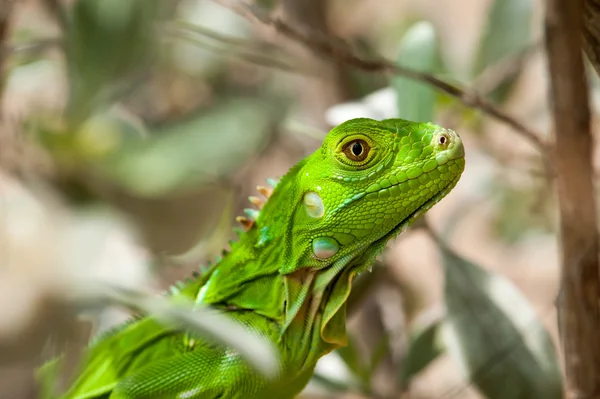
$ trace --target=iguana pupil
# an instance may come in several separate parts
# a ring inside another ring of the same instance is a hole
[[[367,157],[371,149],[369,145],[366,141],[358,139],[359,140],[354,140],[349,142],[344,146],[343,151],[350,160],[359,162],[364,161]]]

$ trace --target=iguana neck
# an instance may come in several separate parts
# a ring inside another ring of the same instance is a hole
[[[231,251],[216,266],[211,269],[210,274],[198,293],[197,302],[230,309],[248,309],[283,324],[285,317],[285,307],[284,276],[281,272],[286,266],[295,261],[292,239],[292,220],[297,196],[294,183],[296,174],[301,167],[302,162],[289,171],[282,179],[264,205],[257,218],[247,225],[248,231],[241,234],[239,240],[231,244]]]
[[[345,306],[353,277],[372,263],[372,252],[368,246],[354,253],[361,255],[349,255],[329,264],[319,263],[319,267],[315,267],[310,245],[297,246],[297,237],[292,237],[292,229],[295,213],[302,204],[302,193],[296,189],[295,176],[301,168],[302,162],[284,176],[260,212],[259,216],[248,231],[242,234],[239,240],[232,244],[231,252],[212,268],[208,276],[204,277],[196,299],[197,303],[214,306],[230,311],[248,310],[274,321],[280,326],[279,343],[290,348],[288,352],[292,364],[310,367],[325,353],[346,344],[345,317]]]

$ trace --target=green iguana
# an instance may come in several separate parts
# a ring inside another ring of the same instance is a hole
[[[405,230],[417,218],[441,199],[456,185],[464,168],[464,150],[460,137],[454,132],[430,123],[416,123],[399,119],[378,121],[362,118],[348,121],[332,129],[318,150],[292,168],[273,189],[259,189],[268,199],[253,218],[237,218],[247,229],[231,247],[231,251],[205,273],[179,287],[170,295],[222,310],[246,328],[265,337],[275,345],[280,357],[280,384],[277,393],[267,397],[294,398],[310,380],[317,360],[333,350],[346,345],[346,303],[354,276],[370,268],[389,240]],[[150,317],[141,317],[96,340],[88,349],[76,378],[62,398],[77,399],[96,398],[127,399],[170,398],[248,398],[259,394],[268,383],[230,349],[214,345],[162,324]],[[51,369],[58,367],[56,362],[41,368],[39,378],[44,384],[54,374]],[[257,197],[250,197],[253,203],[261,205]]]

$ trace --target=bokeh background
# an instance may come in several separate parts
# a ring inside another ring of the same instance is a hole
[[[413,227],[391,244],[372,272],[358,279],[349,317],[350,347],[324,357],[302,398],[561,398],[556,305],[559,282],[556,199],[536,141],[475,107],[430,85],[393,72],[363,69],[314,46],[322,42],[350,51],[362,60],[387,60],[396,65],[434,75],[453,85],[469,88],[545,139],[550,136],[547,69],[542,40],[542,2],[531,0],[258,0],[248,9],[236,1],[0,0],[3,78],[0,129],[0,398],[36,398],[33,369],[61,347],[76,355],[90,335],[127,318],[127,312],[102,298],[82,302],[82,288],[101,282],[135,288],[147,294],[160,292],[209,261],[214,261],[235,235],[232,228],[258,186],[285,173],[293,164],[316,149],[331,127],[353,117],[402,118],[435,122],[459,132],[466,146],[466,171],[455,190],[426,215],[427,226]],[[295,27],[302,37],[289,37],[270,20]]]

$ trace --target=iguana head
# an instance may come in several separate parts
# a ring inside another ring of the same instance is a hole
[[[346,343],[344,304],[348,297],[353,277],[370,265],[389,239],[398,234],[441,199],[455,186],[464,168],[464,150],[460,137],[454,132],[430,123],[415,123],[398,119],[379,121],[361,118],[348,121],[331,130],[318,150],[292,168],[273,189],[260,190],[268,199],[261,212],[248,210],[248,217],[238,218],[247,230],[229,256],[224,259],[198,297],[206,303],[227,303],[258,311],[275,319],[283,317],[283,331],[290,334],[290,342],[302,342],[307,352],[294,351],[296,356],[309,356],[306,361],[311,362],[329,350]],[[323,345],[321,349],[310,350],[312,342],[306,332],[315,328],[319,329]],[[309,308],[304,305],[312,297]],[[252,202],[261,206],[255,197]]]
[[[430,123],[416,123],[398,119],[379,121],[363,118],[348,121],[332,129],[319,149],[302,164],[295,177],[297,198],[303,198],[295,210],[292,226],[294,241],[306,247],[306,255],[310,254],[316,261],[325,263],[382,239],[396,235],[446,195],[457,183],[464,168],[464,149],[460,138],[455,132]]]

